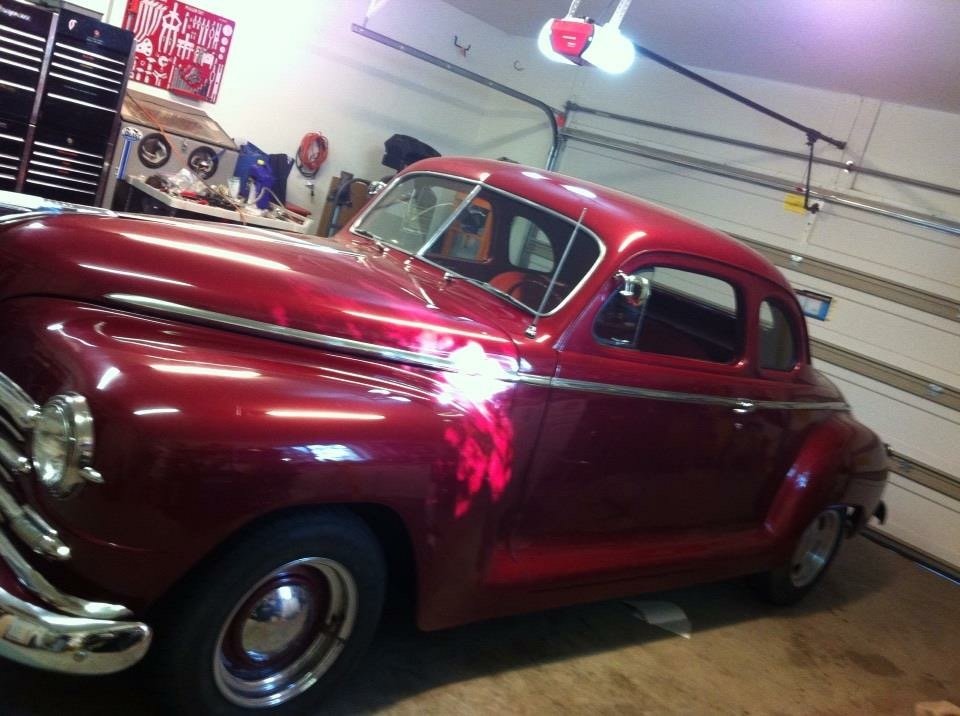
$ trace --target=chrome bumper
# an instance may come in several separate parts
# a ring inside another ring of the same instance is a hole
[[[122,605],[86,600],[60,591],[24,558],[5,530],[0,528],[0,656],[27,665],[47,670],[83,675],[108,674],[128,668],[145,656],[153,634],[147,625],[130,619],[133,613]],[[45,558],[60,561],[70,560],[71,553],[54,529],[27,505],[20,505],[2,483],[32,471],[22,449],[39,408],[30,397],[6,376],[0,372],[0,418],[5,413],[9,420],[0,420],[0,495],[0,519],[22,544]]]
[[[151,629],[143,623],[64,616],[27,602],[0,588],[0,655],[19,663],[47,670],[82,675],[109,674],[132,666],[145,655],[151,640]]]

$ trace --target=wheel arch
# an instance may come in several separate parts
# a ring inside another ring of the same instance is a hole
[[[321,520],[323,513],[336,513],[357,520],[369,530],[381,548],[387,567],[388,608],[413,616],[416,608],[416,589],[419,579],[415,548],[407,522],[395,508],[379,503],[365,502],[347,503],[304,504],[276,509],[259,515],[237,528],[201,557],[170,585],[169,589],[147,608],[148,615],[165,611],[170,604],[179,601],[199,581],[210,566],[226,556],[234,548],[252,534],[272,523],[315,514]]]

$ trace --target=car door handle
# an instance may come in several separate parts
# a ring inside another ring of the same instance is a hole
[[[756,404],[750,400],[737,400],[736,406],[732,410],[739,415],[753,413],[756,409]]]

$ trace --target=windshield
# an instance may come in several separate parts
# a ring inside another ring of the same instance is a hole
[[[580,228],[574,237],[575,222],[538,207],[477,184],[429,174],[413,174],[404,177],[381,195],[374,205],[353,230],[422,258],[536,313],[547,314],[559,307],[591,271],[600,258],[600,247],[597,239]]]

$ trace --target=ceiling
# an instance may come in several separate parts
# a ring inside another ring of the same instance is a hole
[[[643,46],[686,66],[726,71],[946,111],[960,114],[960,0],[634,0],[621,26],[625,34]],[[569,0],[444,0],[451,5],[511,35],[534,38],[547,18],[565,16]],[[588,15],[602,24],[609,19],[617,0],[583,0],[577,15]]]

